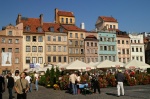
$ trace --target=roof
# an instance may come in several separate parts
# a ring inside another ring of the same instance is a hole
[[[80,31],[84,32],[86,31],[74,25],[61,25],[68,31]]]
[[[63,16],[74,17],[73,12],[63,11],[58,11],[58,13],[56,13],[60,16]]]
[[[117,22],[117,20],[115,18],[106,16],[100,16],[101,19],[106,22]]]
[[[86,35],[85,41],[98,41],[97,38],[93,35],[88,35],[87,37]]]
[[[21,23],[23,23],[23,28],[24,30],[22,31],[25,31],[25,27],[28,26],[30,27],[30,31],[28,32],[35,32],[33,33],[37,32],[37,28],[40,27],[41,27],[40,19],[38,18],[28,18],[22,17],[21,19]],[[43,32],[42,31],[42,33],[43,33]]]
[[[44,32],[49,32],[49,28],[52,27],[54,28],[54,32],[59,32],[60,24],[56,23],[43,23],[43,28]]]

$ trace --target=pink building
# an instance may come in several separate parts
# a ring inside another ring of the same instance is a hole
[[[87,32],[85,35],[86,37],[84,41],[85,41],[85,61],[86,63],[93,62],[98,62],[98,46],[97,33],[95,32],[89,32],[91,33]]]

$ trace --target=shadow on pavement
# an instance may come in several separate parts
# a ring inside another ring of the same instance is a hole
[[[108,95],[117,96],[117,94],[111,93],[105,93]]]

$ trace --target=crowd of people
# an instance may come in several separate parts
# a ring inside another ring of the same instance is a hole
[[[4,87],[7,87],[9,95],[9,97],[8,95],[9,99],[11,99],[15,98],[13,94],[14,94],[13,91],[14,89],[15,91],[15,92],[17,95],[17,99],[27,99],[27,92],[32,92],[32,81],[35,80],[35,90],[38,91],[38,84],[39,76],[35,71],[34,74],[33,78],[25,72],[20,73],[20,74],[19,76],[19,72],[16,72],[14,76],[13,77],[11,72],[8,73],[8,74],[4,76],[0,75],[0,99],[4,99],[2,97],[2,93],[6,91],[5,90],[6,88]]]

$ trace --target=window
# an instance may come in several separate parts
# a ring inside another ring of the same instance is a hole
[[[127,49],[127,54],[129,54],[129,49]]]
[[[37,32],[42,32],[42,28],[40,27],[38,27],[37,30]]]
[[[48,52],[52,51],[51,50],[51,46],[48,46],[47,49]]]
[[[2,38],[2,43],[5,43],[5,38]]]
[[[43,37],[41,36],[38,37],[38,42],[43,42]]]
[[[136,43],[136,40],[134,40],[134,43]]]
[[[59,29],[59,32],[63,32],[63,28],[61,26]]]
[[[93,46],[93,42],[91,42],[91,46]]]
[[[107,56],[105,56],[105,60],[107,60]]]
[[[92,62],[94,62],[94,58],[92,58]]]
[[[136,60],[139,60],[139,57],[137,55]]]
[[[12,39],[9,39],[8,42],[10,45],[12,43]]]
[[[109,60],[111,61],[111,56],[109,56]]]
[[[81,58],[81,61],[84,62],[84,58]]]
[[[12,52],[12,48],[8,48],[8,52]]]
[[[72,33],[70,33],[70,38],[72,38]]]
[[[87,46],[89,46],[89,42],[87,42]]]
[[[26,26],[25,29],[25,31],[30,31],[30,27],[28,26]]]
[[[112,29],[112,25],[110,25],[111,30]]]
[[[47,41],[51,41],[51,36],[47,36]]]
[[[84,54],[84,49],[81,49],[81,54]]]
[[[61,56],[58,57],[58,62],[61,62]]]
[[[37,58],[36,57],[32,57],[32,63],[37,63]]]
[[[113,60],[115,63],[116,58],[115,60],[115,56],[113,56]]]
[[[56,41],[56,36],[53,36],[53,41]]]
[[[124,57],[123,59],[123,63],[125,63],[126,62]]]
[[[26,52],[30,52],[30,46],[26,46]]]
[[[120,40],[118,40],[118,44],[120,44]]]
[[[95,47],[97,47],[97,43],[95,43]]]
[[[134,48],[132,48],[132,52],[134,52]]]
[[[61,52],[61,46],[58,46],[58,52]]]
[[[121,62],[121,58],[119,58],[119,62]]]
[[[16,39],[15,42],[17,45],[19,43],[19,39]]]
[[[54,27],[50,27],[49,30],[50,32],[54,32]]]
[[[142,48],[140,48],[140,52],[142,52]]]
[[[32,46],[32,52],[37,52],[37,46]]]
[[[81,38],[83,38],[83,34],[81,34]]]
[[[2,52],[5,52],[5,48],[2,48]]]
[[[112,38],[112,42],[116,41],[114,40],[116,39]]]
[[[56,62],[56,56],[53,56],[53,62]]]
[[[122,40],[122,44],[124,44],[124,40]]]
[[[95,50],[95,54],[97,54],[97,50]]]
[[[12,31],[8,31],[8,35],[11,36],[12,35]]]
[[[113,29],[116,29],[115,25],[113,25]]]
[[[30,63],[30,57],[26,57],[26,63]]]
[[[64,62],[67,62],[67,60],[65,56],[64,57]]]
[[[98,58],[95,58],[95,62],[98,62]]]
[[[67,41],[67,37],[65,35],[63,38],[63,41]]]
[[[38,46],[38,52],[43,52],[43,46]]]
[[[75,33],[75,38],[78,38],[78,33]]]
[[[126,44],[129,44],[128,40],[127,42],[126,40]]]
[[[38,63],[42,64],[43,62],[43,57],[38,57]]]
[[[125,49],[122,49],[122,54],[125,54]]]
[[[19,53],[19,48],[15,48],[15,53]]]
[[[32,39],[33,42],[36,42],[36,36],[33,36]]]
[[[138,43],[140,43],[140,40],[138,40]]]
[[[70,49],[69,47],[69,54],[71,54],[73,52],[71,47]]]
[[[53,52],[56,52],[56,46],[53,46]]]
[[[78,41],[75,41],[75,46],[78,46]]]
[[[64,52],[67,52],[66,46],[64,46],[63,50],[64,48]]]
[[[61,36],[58,36],[58,41],[61,41]]]
[[[131,42],[132,44],[132,39]]]
[[[103,50],[103,46],[100,46],[100,50]]]
[[[51,56],[48,56],[48,62],[51,62]]]
[[[70,18],[70,23],[72,23],[72,18]]]
[[[128,57],[127,60],[128,63],[130,61]]]
[[[72,40],[69,40],[69,45],[72,45]]]
[[[107,50],[107,46],[104,46],[104,50]]]
[[[30,41],[30,36],[26,36],[26,41]]]
[[[17,56],[15,59],[15,63],[18,64],[19,62],[19,58]]]
[[[75,49],[75,54],[78,54],[79,53],[78,49]]]
[[[87,48],[87,54],[91,53],[90,52],[89,48],[88,50]]]
[[[118,54],[121,54],[121,49],[118,49]]]
[[[80,41],[80,44],[81,46],[85,44],[84,43],[83,41]]]
[[[61,18],[61,23],[64,23],[64,18]]]
[[[100,41],[103,41],[102,37],[100,37]]]
[[[133,55],[132,60],[134,60],[134,56]]]
[[[101,56],[101,61],[103,61],[103,56]]]
[[[136,52],[138,52],[138,48],[136,48]]]
[[[66,18],[66,22],[68,25],[68,18]]]
[[[143,61],[143,57],[141,55],[140,57],[140,61]]]
[[[108,50],[111,51],[111,46],[108,46]]]

